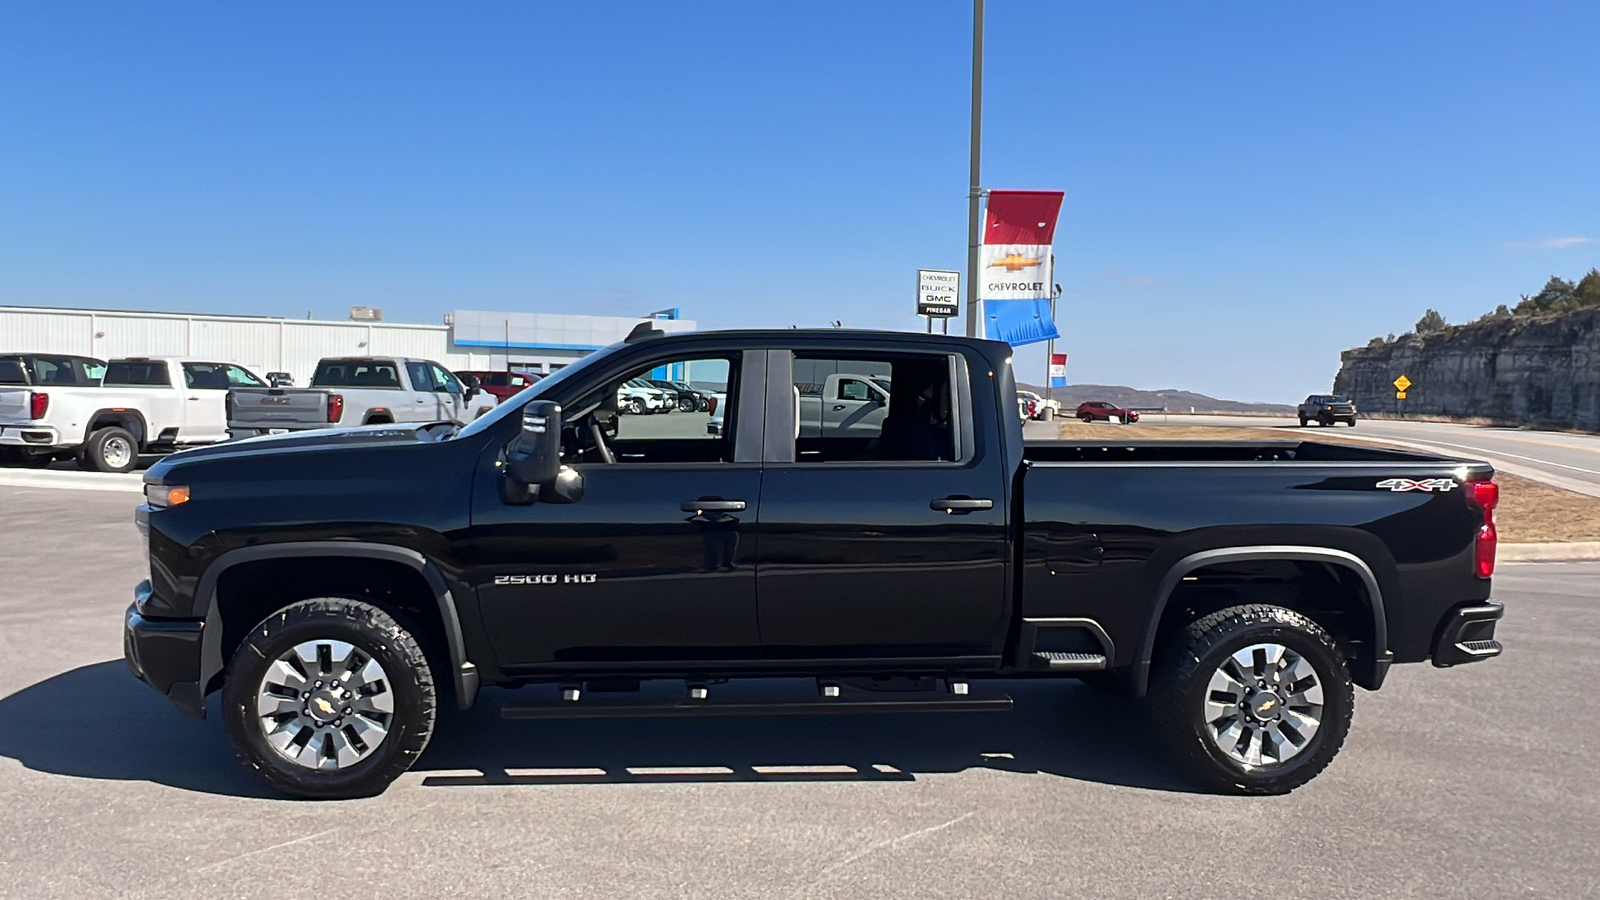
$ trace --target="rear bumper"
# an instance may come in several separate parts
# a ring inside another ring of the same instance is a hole
[[[1439,626],[1432,653],[1432,664],[1437,667],[1449,667],[1494,658],[1502,653],[1503,647],[1494,637],[1496,623],[1503,617],[1503,604],[1493,601],[1455,608],[1443,618]]]
[[[54,427],[34,425],[0,424],[0,446],[19,447],[28,447],[48,449],[62,444],[60,432]]]
[[[125,660],[133,675],[163,695],[181,711],[196,718],[204,718],[204,686],[200,684],[203,620],[175,619],[147,619],[139,613],[137,601],[126,610],[123,643]],[[149,582],[142,582],[135,594],[141,599],[149,595]]]

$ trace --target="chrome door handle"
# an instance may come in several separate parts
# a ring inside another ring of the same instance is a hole
[[[684,501],[680,504],[681,511],[697,515],[708,513],[719,513],[744,511],[747,507],[746,502],[741,500],[704,499]]]
[[[963,497],[949,497],[930,501],[930,508],[952,514],[968,512],[976,510],[987,510],[993,508],[993,501],[989,499],[978,499]]]

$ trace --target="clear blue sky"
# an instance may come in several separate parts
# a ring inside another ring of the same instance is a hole
[[[339,317],[354,303],[383,307],[389,320],[435,322],[452,307],[634,315],[673,305],[708,327],[787,324],[912,328],[914,269],[964,265],[970,4],[962,0],[879,2],[126,3],[7,0],[0,8],[0,303]],[[984,183],[989,187],[1065,190],[1057,253],[1070,381],[1187,388],[1238,399],[1289,400],[1329,386],[1340,349],[1408,328],[1429,305],[1458,321],[1600,263],[1600,80],[1594,49],[1600,3],[1125,3],[989,0]],[[1042,377],[1042,350],[1020,351],[1023,377]]]

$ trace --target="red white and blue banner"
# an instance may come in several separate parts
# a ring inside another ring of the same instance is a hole
[[[979,293],[987,337],[1008,342],[1015,346],[1052,339],[1060,336],[1048,312],[1053,285],[1053,236],[1064,194],[1058,191],[994,191],[989,192],[980,258]]]
[[[1068,359],[1068,354],[1051,354],[1048,367],[1049,377],[1049,387],[1054,388],[1061,388],[1066,386],[1066,371]]]

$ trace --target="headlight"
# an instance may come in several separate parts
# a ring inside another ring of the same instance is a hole
[[[180,505],[190,500],[190,490],[189,486],[159,485],[145,485],[145,492],[146,502],[153,508],[163,508]]]

